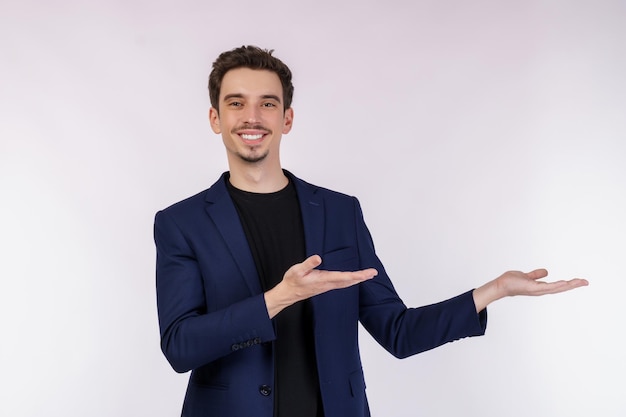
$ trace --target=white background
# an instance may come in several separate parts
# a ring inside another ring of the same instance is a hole
[[[0,14],[0,410],[1,416],[179,416],[187,376],[174,373],[160,352],[155,303],[152,224],[155,211],[210,186],[227,166],[220,138],[211,133],[206,116],[209,105],[206,82],[212,61],[222,51],[248,43],[270,48],[295,71],[295,126],[283,140],[283,165],[308,181],[359,196],[380,257],[408,305],[436,302],[479,285],[508,269],[549,268],[551,279],[586,277],[592,285],[571,293],[534,299],[514,298],[490,306],[487,336],[460,341],[403,361],[392,358],[363,333],[362,352],[371,407],[374,416],[625,416],[624,312],[626,233],[626,6],[624,1],[276,1],[68,1],[0,0]]]

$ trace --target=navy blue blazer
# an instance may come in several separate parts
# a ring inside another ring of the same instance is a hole
[[[154,230],[157,253],[156,281],[158,311],[162,351],[176,372],[192,371],[181,415],[192,417],[273,417],[273,342],[276,338],[272,322],[269,318],[253,258],[237,213],[226,187],[227,176],[223,175],[211,188],[157,213]],[[321,269],[345,271],[376,267],[378,275],[373,279],[349,288],[331,291],[311,298],[316,356],[325,417],[362,417],[370,415],[365,390],[365,383],[358,347],[358,322],[362,324],[376,341],[396,357],[403,358],[460,338],[485,334],[487,312],[476,313],[471,291],[443,302],[418,308],[407,308],[399,297],[376,254],[357,199],[309,184],[287,173],[295,184],[302,212],[307,256],[318,254],[323,258]]]

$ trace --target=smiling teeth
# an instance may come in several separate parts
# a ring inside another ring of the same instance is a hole
[[[261,134],[252,135],[248,134],[242,134],[241,137],[245,140],[258,140],[262,138],[264,136]]]

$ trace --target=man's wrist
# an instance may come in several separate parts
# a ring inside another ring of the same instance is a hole
[[[281,282],[273,288],[265,292],[264,295],[265,302],[269,317],[271,319],[277,315],[281,311],[293,303],[288,301],[285,297],[282,296],[281,288]]]
[[[504,296],[501,294],[501,290],[499,287],[498,278],[488,282],[480,287],[476,288],[473,292],[474,303],[475,303],[477,313],[485,309],[488,305]]]

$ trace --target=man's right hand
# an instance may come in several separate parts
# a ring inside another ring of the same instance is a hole
[[[356,271],[330,271],[314,269],[322,263],[320,255],[312,255],[301,263],[293,265],[284,275],[282,281],[273,288],[265,293],[265,300],[269,316],[271,319],[285,308],[297,302],[331,290],[345,288],[362,282],[372,278],[378,274],[377,270],[372,268]]]

